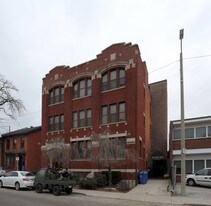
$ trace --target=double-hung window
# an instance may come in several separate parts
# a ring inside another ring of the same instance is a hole
[[[83,78],[85,79],[81,79],[77,81],[73,84],[73,99],[74,99],[87,96],[91,96],[92,92],[92,83],[91,78]]]

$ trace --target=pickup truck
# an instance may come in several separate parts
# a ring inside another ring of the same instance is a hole
[[[62,173],[60,174],[57,173],[53,170],[49,168],[41,168],[36,174],[34,181],[35,191],[38,193],[42,193],[42,191],[47,189],[55,195],[57,196],[61,194],[61,192],[66,192],[66,194],[71,194],[73,189],[74,182],[71,178],[71,175],[66,174],[64,177]]]

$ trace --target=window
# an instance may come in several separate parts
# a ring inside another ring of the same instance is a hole
[[[62,113],[61,115],[57,115],[52,117],[49,117],[48,127],[48,131],[54,131],[63,130],[64,128],[64,116]]]
[[[102,109],[102,124],[107,124],[108,120],[107,122],[107,106],[103,106]]]
[[[78,112],[73,112],[73,128],[82,127],[92,126],[91,125],[91,109],[86,109],[88,110],[82,110]]]
[[[202,127],[186,128],[185,129],[185,138],[187,139],[196,138],[211,137],[211,126],[200,126]],[[181,129],[174,129],[173,133],[174,137],[173,135],[174,140],[180,139],[181,137]]]
[[[64,114],[60,115],[60,130],[64,130],[64,115],[62,115]]]
[[[116,88],[121,87],[125,85],[125,69],[123,68],[116,68],[114,69],[113,69],[107,72],[102,75],[102,91],[104,91]]]
[[[55,116],[54,119],[54,131],[60,130],[59,129],[59,116]]]
[[[84,127],[85,125],[85,111],[83,110],[79,112],[79,127]]]
[[[60,89],[58,86],[56,89],[55,87],[54,93],[55,91],[54,96],[54,103],[58,103],[60,99]]]
[[[211,126],[208,126],[208,137],[211,137]]]
[[[77,112],[73,112],[73,128],[77,128],[78,126],[78,113]]]
[[[80,89],[79,96],[81,97],[85,96],[85,80],[81,80],[78,82],[80,82],[79,86],[80,84]]]
[[[54,103],[54,92],[53,91],[54,90],[50,91],[49,96],[49,105],[50,105]]]
[[[10,138],[7,138],[6,141],[6,149],[9,150],[10,148]]]
[[[21,136],[21,148],[24,148],[24,136]]]
[[[119,106],[119,121],[124,121],[125,119],[125,103],[120,103]]]
[[[87,79],[87,95],[91,96],[92,92],[92,83],[91,79]]]
[[[179,129],[175,129],[174,132],[174,137],[175,141],[176,139],[180,139],[181,137],[181,130]]]
[[[58,86],[60,87],[56,87],[51,90],[50,89],[49,96],[49,105],[56,104],[54,103],[59,103],[64,101],[64,86]]]
[[[91,109],[87,109],[89,110],[86,110],[86,126],[91,126]]]
[[[79,159],[83,159],[84,157],[84,141],[79,141],[78,144],[78,149]]]
[[[14,162],[15,158],[14,154],[7,154],[6,157],[6,167],[9,168],[14,168]]]
[[[197,127],[196,130],[196,137],[206,137],[206,127]]]
[[[206,166],[207,168],[211,168],[211,159],[207,159],[209,160],[206,160]]]
[[[92,93],[92,83],[91,78],[83,78],[85,79],[81,79],[77,81],[73,84],[73,99],[86,96],[90,96]]]
[[[112,104],[114,105],[110,105],[110,112],[109,110],[110,114],[109,119],[110,123],[117,122],[117,118],[116,117],[117,113],[116,115],[117,111],[117,107],[116,104]]]
[[[72,142],[72,159],[76,159],[77,155],[77,142]]]
[[[186,139],[193,138],[194,138],[194,128],[186,128],[185,131],[185,137]]]
[[[49,117],[48,130],[49,131],[53,131],[53,117]]]
[[[119,69],[119,86],[124,86],[125,84],[125,69]]]
[[[192,174],[193,173],[192,164],[192,160],[186,160],[186,174]]]
[[[102,78],[102,91],[104,91],[108,89],[107,86],[108,88],[108,77],[107,73],[103,75]]]
[[[174,165],[176,166],[176,174],[181,174],[181,161],[174,161]]]
[[[78,98],[78,82],[76,82],[73,86],[73,98]]]
[[[91,142],[90,140],[86,140],[84,141],[76,141],[72,142],[72,158],[75,159],[90,159],[91,155]]]
[[[126,142],[125,141],[125,137],[120,137],[118,138],[119,140],[119,145],[118,152],[118,156],[121,158],[125,158],[125,148]]]
[[[16,137],[14,137],[13,140],[13,149],[16,149],[17,141]]]
[[[204,160],[194,160],[194,173],[204,168]]]
[[[64,87],[60,87],[60,102],[63,102],[64,100]]]
[[[120,121],[125,121],[125,103],[120,103],[118,104],[112,104],[108,106],[102,106],[101,111],[101,123],[103,124],[112,123]]]
[[[91,155],[91,141],[89,140],[87,141],[86,142],[86,159],[90,159]]]
[[[117,86],[117,77],[116,70],[114,70],[110,72],[110,89],[116,88]]]

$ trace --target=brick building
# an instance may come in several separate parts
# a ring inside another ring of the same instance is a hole
[[[156,177],[163,177],[163,176],[167,171],[168,167],[167,156],[167,120],[168,116],[167,111],[167,80],[157,82],[149,85],[151,97],[151,140],[152,144],[151,149],[149,164],[151,168],[152,174],[151,172],[151,176]]]
[[[122,177],[126,179],[134,179],[137,171],[141,171],[149,167],[151,155],[151,142],[150,133],[151,123],[150,106],[151,100],[148,82],[148,75],[146,63],[142,61],[138,45],[121,43],[114,44],[104,50],[94,59],[79,65],[70,68],[69,66],[58,66],[53,69],[43,78],[42,97],[42,135],[41,144],[44,148],[46,143],[54,138],[60,137],[64,138],[66,144],[70,145],[71,151],[71,170],[80,172],[101,171],[105,169],[91,162],[89,156],[89,152],[92,146],[90,134],[94,132],[101,135],[104,131],[109,130],[108,138],[118,138],[124,148],[134,150],[138,156],[135,161],[126,161],[124,166],[118,166],[112,170],[121,171]],[[46,159],[42,158],[42,166],[47,164]],[[158,138],[165,138],[165,131]],[[163,123],[162,127],[167,127],[167,124]],[[152,86],[152,90],[157,86]]]
[[[203,168],[207,167],[211,167],[211,116],[201,117],[195,118],[185,119],[185,135],[186,157],[186,174],[190,174],[194,173]],[[180,120],[175,121],[170,121],[170,138],[169,136],[170,143],[170,159],[172,164],[177,166],[176,173],[177,181],[180,181],[181,167],[181,128],[181,124]]]
[[[4,169],[8,171],[17,169],[20,170],[28,170],[32,172],[36,172],[40,167],[40,154],[41,156],[40,148],[41,130],[41,126],[37,126],[39,127],[35,127],[25,128],[7,133],[1,135],[2,143],[2,165]]]

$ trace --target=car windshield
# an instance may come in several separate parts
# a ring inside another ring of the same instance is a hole
[[[21,172],[19,173],[23,176],[34,176],[34,174],[30,172]]]

